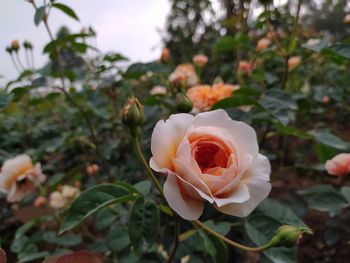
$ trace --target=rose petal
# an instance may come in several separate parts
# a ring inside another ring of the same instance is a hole
[[[151,168],[157,171],[163,168],[172,169],[172,158],[175,157],[178,145],[183,138],[187,130],[194,118],[191,114],[177,114],[175,115],[171,115],[167,121],[160,120],[156,125],[152,134],[151,143],[151,151],[153,156],[151,159],[150,164]]]
[[[238,184],[238,186],[232,191],[230,195],[224,198],[218,198],[214,197],[215,205],[216,203],[217,207],[222,207],[229,204],[234,203],[242,203],[247,201],[250,197],[250,193],[248,187],[244,184]]]
[[[197,114],[195,120],[191,123],[195,127],[214,127],[221,128],[225,129],[225,133],[227,137],[229,137],[231,141],[235,143],[240,152],[245,153],[251,154],[255,158],[257,157],[258,153],[257,135],[254,129],[248,125],[242,122],[232,120],[224,110],[220,109],[214,111],[202,113]]]
[[[181,193],[181,191],[178,182],[178,177],[173,173],[169,173],[166,181],[164,185],[164,194],[167,201],[170,207],[183,218],[187,220],[193,220],[198,219],[201,215],[203,211],[204,207],[204,203],[201,199],[198,193],[193,189],[191,196],[190,195]],[[186,186],[186,182],[182,181],[187,188],[186,190],[187,192],[193,187],[188,184]],[[191,198],[195,197],[196,199]]]

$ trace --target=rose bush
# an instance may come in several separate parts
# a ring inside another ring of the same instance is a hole
[[[150,161],[151,168],[167,176],[164,188],[164,194],[171,208],[184,218],[190,220],[199,218],[203,212],[204,201],[208,201],[218,210],[226,214],[242,217],[246,216],[269,194],[271,187],[269,180],[271,170],[269,160],[259,153],[256,134],[253,128],[242,122],[232,120],[223,109],[210,112],[202,113],[195,116],[188,114],[181,114],[171,115],[168,120],[158,122],[152,134],[151,149],[153,156]]]

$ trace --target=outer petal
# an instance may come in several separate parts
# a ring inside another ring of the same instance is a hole
[[[236,203],[243,203],[250,199],[250,193],[248,187],[244,184],[239,184],[230,195],[224,198],[214,198],[217,207],[221,207],[229,204]]]
[[[233,143],[235,143],[240,152],[250,154],[255,158],[258,154],[258,148],[257,137],[256,133],[254,129],[248,125],[242,122],[232,120],[224,110],[220,109],[214,111],[201,113],[197,114],[195,119],[192,124],[195,128],[198,127],[208,126],[211,127],[219,127],[225,129],[227,133],[226,136],[230,137]]]
[[[183,218],[187,220],[193,220],[198,219],[201,215],[203,211],[204,207],[204,202],[194,189],[191,194],[182,193],[179,185],[177,176],[173,173],[169,173],[166,181],[164,185],[164,194],[169,206]],[[185,181],[180,182],[185,184],[181,187],[186,187],[186,192],[191,191],[192,187],[188,183],[187,185]],[[191,197],[195,197],[194,199]]]
[[[153,131],[151,141],[151,151],[153,156],[151,159],[150,164],[151,168],[157,171],[163,168],[167,168],[172,170],[172,164],[171,159],[175,156],[177,148],[194,118],[191,114],[178,114],[174,115],[171,115],[167,121],[162,120],[158,121]]]
[[[246,201],[242,203],[234,203],[230,204],[220,207],[217,206],[216,208],[223,213],[240,217],[244,217],[250,214],[260,202],[264,200],[268,195],[271,189],[271,185],[269,179],[271,171],[271,167],[269,162],[267,158],[259,153],[258,157],[252,165],[250,169],[245,172],[241,179],[240,184],[244,184],[249,190],[250,198]]]

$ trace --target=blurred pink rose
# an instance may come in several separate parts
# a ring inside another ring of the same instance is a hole
[[[199,55],[195,55],[192,60],[193,60],[193,63],[198,66],[201,67],[205,66],[206,65],[208,61],[208,57],[206,55],[202,54],[197,54]]]
[[[36,198],[34,202],[34,206],[37,207],[42,207],[46,205],[47,204],[47,200],[46,197],[42,196],[40,196]]]
[[[259,51],[266,49],[271,43],[271,41],[267,38],[261,38],[258,42],[257,41],[256,50]]]
[[[6,255],[5,251],[1,248],[0,249],[0,263],[6,263],[7,261]]]
[[[350,153],[342,153],[337,155],[330,160],[328,160],[325,164],[325,169],[327,170],[328,174],[333,175],[339,176],[344,175],[350,173]]]
[[[167,48],[163,48],[161,55],[161,61],[167,62],[169,60],[170,50]]]
[[[163,86],[155,86],[151,89],[150,94],[153,95],[165,95],[167,91],[167,89]]]
[[[43,263],[102,263],[102,260],[94,254],[92,252],[86,251],[79,251],[71,254],[60,256],[53,257],[45,260],[44,259]]]
[[[253,64],[248,61],[247,61],[243,60],[245,61],[240,61],[238,65],[238,74],[241,74],[250,75],[253,69]]]
[[[160,120],[156,125],[152,134],[151,149],[153,155],[150,161],[151,168],[167,176],[164,186],[164,194],[171,208],[186,220],[193,220],[199,218],[203,211],[205,201],[210,202],[217,209],[223,213],[241,217],[247,216],[269,194],[271,187],[269,180],[271,170],[269,160],[259,152],[256,134],[253,128],[242,122],[232,120],[223,109],[209,112],[199,113],[195,117],[189,114],[179,114],[171,115],[167,121]]]
[[[33,165],[31,158],[27,155],[23,154],[24,155],[19,155],[11,159],[6,160],[3,165],[0,174],[0,191],[7,194],[7,202],[13,202],[20,201],[24,196],[34,191],[36,186],[45,181],[46,177],[42,172],[40,164]]]
[[[292,56],[294,57],[290,57],[288,60],[288,70],[290,71],[297,67],[301,62],[301,58],[298,56]]]
[[[343,22],[347,24],[350,24],[350,14],[347,14],[344,18]]]

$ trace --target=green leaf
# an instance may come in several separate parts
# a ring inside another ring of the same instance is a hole
[[[130,241],[136,253],[140,253],[147,250],[156,240],[157,235],[159,227],[159,212],[157,207],[153,200],[149,200],[145,201],[144,197],[139,197],[135,202],[133,206],[130,214],[129,223],[129,235]]]
[[[34,20],[35,25],[38,26],[43,19],[45,18],[46,12],[45,6],[42,6],[38,8],[35,13]]]
[[[56,3],[52,4],[52,6],[53,7],[60,10],[65,13],[65,14],[78,21],[79,21],[79,19],[75,12],[71,8],[66,5],[59,3]]]
[[[199,230],[199,234],[202,239],[204,243],[204,251],[211,256],[212,260],[216,263],[227,262],[228,260],[228,250],[226,244],[221,240],[209,234],[202,230]]]
[[[349,60],[350,58],[350,44],[337,44],[333,45],[328,48],[327,49],[331,51],[337,55],[341,57]]]
[[[134,186],[141,194],[145,196],[148,195],[151,189],[151,185],[152,186],[150,181],[146,180],[144,181],[142,181],[134,185]]]
[[[68,247],[75,246],[81,244],[82,240],[80,236],[75,234],[66,234],[58,237],[56,233],[52,231],[49,231],[44,234],[43,239],[49,243],[56,244],[62,246]]]
[[[112,229],[107,236],[106,241],[106,245],[111,251],[115,252],[119,252],[129,246],[130,242],[129,237],[128,230],[125,226],[115,225]]]
[[[61,227],[59,232],[60,234],[75,227],[88,217],[96,212],[100,209],[107,206],[115,203],[122,202],[134,199],[135,195],[131,194],[126,188],[119,185],[107,184],[102,184],[90,188],[86,190],[76,199],[68,211],[64,221]]]
[[[0,93],[0,111],[5,109],[9,106],[12,101],[13,97],[13,94],[8,94],[1,92]]]
[[[350,203],[350,187],[346,186],[343,186],[341,189],[341,193],[346,200]]]
[[[312,208],[320,211],[333,212],[341,209],[348,206],[349,204],[345,198],[335,189],[329,185],[317,185],[298,191],[298,194],[304,198],[308,204],[310,208]]]
[[[318,53],[320,53],[322,49],[326,48],[328,45],[329,44],[327,39],[325,38],[321,40],[317,43],[311,45],[306,43],[307,44],[302,45],[303,48],[306,48]]]
[[[21,258],[18,262],[18,263],[22,263],[32,261],[37,259],[49,257],[48,256],[51,254],[47,251],[41,251],[43,252],[38,252],[29,254],[22,257]]]
[[[100,231],[101,230],[108,228],[118,217],[118,214],[114,211],[112,209],[105,207],[107,208],[102,209],[97,213],[95,221],[95,228]]]
[[[349,148],[349,144],[345,142],[340,138],[326,130],[318,131],[312,130],[308,132],[308,133],[312,135],[316,141],[323,144],[338,150],[345,151],[347,151]]]

